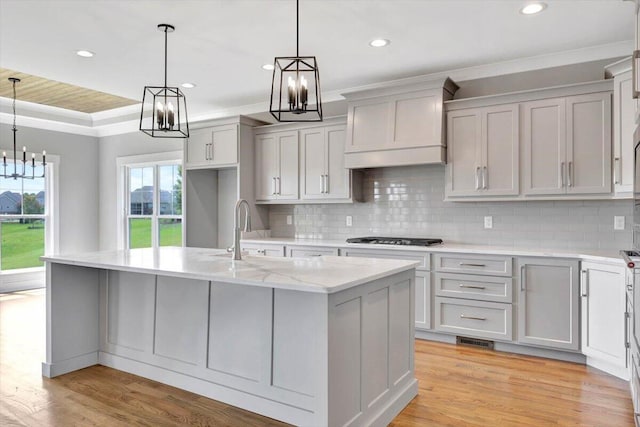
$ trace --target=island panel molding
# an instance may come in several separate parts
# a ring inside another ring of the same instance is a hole
[[[162,248],[154,250],[133,250],[47,258],[47,358],[42,373],[49,378],[99,363],[161,382],[296,425],[387,425],[417,394],[417,382],[414,375],[414,321],[415,261],[357,259],[323,256],[307,260],[299,258],[246,257],[241,261],[232,261],[224,251],[192,248]],[[339,274],[340,266],[352,273],[349,277]]]

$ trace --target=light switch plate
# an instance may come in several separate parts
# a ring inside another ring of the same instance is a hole
[[[353,223],[352,218],[352,217],[353,216],[349,215],[347,216],[346,217],[346,225],[347,227],[351,227]]]
[[[493,221],[492,216],[485,216],[484,219],[484,228],[487,229],[492,229],[493,227]]]
[[[288,225],[292,225],[292,215],[287,215],[286,218],[286,224]]]
[[[625,217],[623,216],[614,216],[614,230],[624,230],[625,228]]]

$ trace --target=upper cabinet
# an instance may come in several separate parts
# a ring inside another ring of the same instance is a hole
[[[298,131],[283,131],[256,135],[255,143],[256,157],[256,200],[298,200]]]
[[[348,118],[345,151],[345,166],[350,169],[433,163],[444,163],[446,150],[444,131],[443,101],[451,99],[458,86],[448,79],[401,86],[381,87],[343,94],[348,102]]]
[[[342,120],[331,119],[320,124],[308,125],[303,127],[292,125],[283,125],[267,126],[255,129],[255,175],[256,199],[261,204],[290,203],[345,203],[360,199],[360,173],[346,169],[344,151],[346,135],[346,126]]]
[[[633,160],[634,154],[633,135],[635,127],[635,115],[636,103],[633,98],[632,85],[631,58],[626,58],[606,67],[605,74],[614,81],[613,98],[613,177],[615,196],[619,198],[632,198],[633,186]]]
[[[519,191],[519,116],[517,103],[497,106],[453,111],[447,115],[448,162],[446,190],[447,197],[460,196],[517,195]]]
[[[190,136],[186,142],[185,152],[185,165],[187,169],[232,166],[236,165],[238,161],[238,124],[229,124],[193,130],[191,131]]]
[[[482,199],[505,200],[580,198],[612,198],[612,80],[596,82],[500,95],[458,100],[446,103],[448,159],[445,198],[449,200],[478,200]]]
[[[611,194],[611,92],[603,92],[556,99],[542,100],[523,104],[523,167],[524,171],[523,194],[528,195],[585,194]]]
[[[301,199],[317,199],[350,198],[350,171],[344,167],[344,150],[346,131],[345,125],[322,127],[300,130],[300,179]]]

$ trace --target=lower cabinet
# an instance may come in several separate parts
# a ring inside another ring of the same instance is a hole
[[[431,266],[431,258],[430,253],[411,251],[386,250],[351,248],[340,248],[340,256],[362,257],[369,258],[401,259],[415,261],[421,263],[416,268],[415,291],[415,328],[421,330],[427,330],[432,328],[432,301],[431,278],[430,268]]]
[[[517,339],[519,343],[566,350],[579,350],[579,261],[544,258],[529,258],[523,257],[518,259],[518,268],[520,283],[518,294],[518,332]]]
[[[485,301],[478,301],[455,298],[436,297],[435,306],[435,330],[454,333],[459,335],[511,341],[513,337],[512,330],[512,305],[508,303],[500,303]]]
[[[333,256],[338,256],[338,248],[332,247],[305,246],[304,246],[287,246],[286,251],[286,257],[313,257],[326,255]]]
[[[582,353],[588,357],[588,364],[618,376],[627,377],[626,344],[627,317],[626,311],[625,267],[587,262],[582,262],[581,269],[581,341]]]
[[[278,257],[285,257],[285,246],[278,244],[262,244],[246,243],[242,242],[241,245],[241,250],[249,253],[249,255],[256,255]]]

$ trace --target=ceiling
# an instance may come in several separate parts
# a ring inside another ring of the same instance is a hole
[[[66,0],[0,0],[0,67],[131,99],[140,101],[144,85],[163,84],[163,34],[156,29],[158,23],[172,23],[177,30],[169,35],[168,82],[171,86],[190,81],[198,86],[192,89],[185,89],[190,117],[256,104],[267,107],[272,73],[261,68],[263,63],[272,63],[274,56],[295,55],[295,0],[289,0]],[[300,55],[315,55],[318,59],[323,93],[407,77],[632,40],[634,36],[634,3],[620,0],[547,0],[548,8],[538,15],[526,16],[519,13],[526,0],[300,0]],[[376,37],[391,39],[391,44],[384,48],[371,48],[367,42]],[[95,52],[94,58],[81,58],[74,53],[81,48]]]

